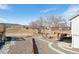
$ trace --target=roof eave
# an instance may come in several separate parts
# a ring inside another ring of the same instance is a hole
[[[73,17],[69,20],[72,20],[77,17],[79,16],[79,15],[77,15]]]

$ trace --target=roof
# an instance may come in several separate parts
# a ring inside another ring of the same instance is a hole
[[[73,17],[69,20],[72,20],[77,17],[79,16],[79,15],[77,15]]]

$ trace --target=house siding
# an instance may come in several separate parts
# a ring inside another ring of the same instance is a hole
[[[74,17],[72,21],[71,19],[71,28],[72,40],[72,47],[77,48],[79,48],[79,17],[78,15],[75,19]]]

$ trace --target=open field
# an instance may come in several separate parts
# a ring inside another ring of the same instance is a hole
[[[19,36],[31,36],[37,33],[37,30],[35,29],[31,29],[19,28],[8,28],[7,27],[6,32],[7,37],[8,35]]]
[[[36,34],[38,34],[38,29],[34,29],[30,28],[26,29],[27,28],[20,28],[15,27],[11,28],[6,28],[6,33],[5,31],[7,37],[8,36],[13,36],[11,35],[16,36],[32,36]],[[68,30],[61,31],[57,29],[56,30],[50,29],[42,29],[41,32],[41,34],[43,34],[47,35],[47,37],[53,36],[51,37],[57,37],[57,35],[62,33],[67,34],[71,35],[70,34],[70,31]]]

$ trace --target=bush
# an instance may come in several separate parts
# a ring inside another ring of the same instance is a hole
[[[68,34],[61,34],[59,38],[60,41],[64,41],[62,40],[65,39],[67,35]]]
[[[59,37],[59,41],[63,41],[70,42],[72,41],[72,37],[71,36],[69,37],[68,38],[66,34],[61,34],[60,39]]]

